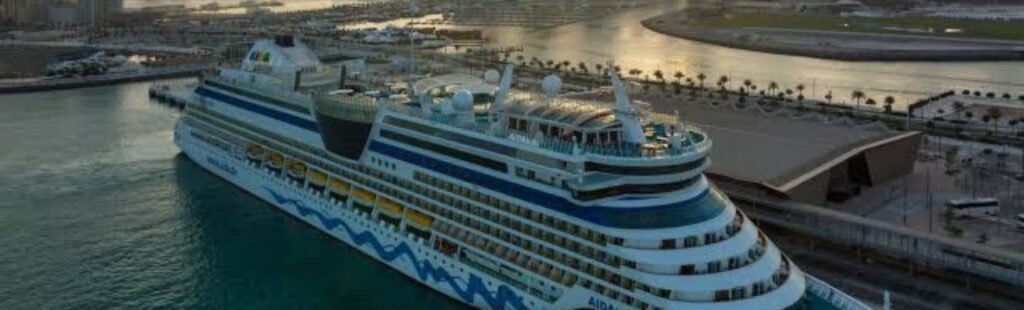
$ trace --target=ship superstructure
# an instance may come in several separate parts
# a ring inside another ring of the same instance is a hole
[[[346,70],[322,65],[310,51],[292,37],[257,43],[240,69],[225,69],[201,82],[174,135],[178,145],[195,162],[286,212],[343,241],[429,287],[468,304],[490,309],[864,309],[864,305],[802,272],[704,176],[713,142],[702,130],[682,123],[678,117],[644,111],[631,102],[618,76],[611,75],[614,104],[560,97],[557,78],[544,79],[541,93],[511,91],[513,72],[511,65],[501,74],[489,71],[487,79],[460,74],[424,78],[410,85],[408,94],[345,89]]]

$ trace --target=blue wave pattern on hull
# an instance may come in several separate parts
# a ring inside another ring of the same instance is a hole
[[[460,278],[451,276],[445,269],[433,266],[430,261],[418,259],[416,255],[405,242],[401,242],[396,246],[383,246],[372,233],[367,232],[357,233],[341,219],[329,217],[314,209],[306,207],[301,201],[286,197],[268,188],[264,187],[276,202],[283,206],[290,204],[303,216],[314,215],[326,230],[332,230],[341,226],[357,246],[370,245],[378,257],[387,262],[391,262],[403,256],[407,257],[415,266],[418,277],[423,281],[433,280],[438,283],[445,282],[467,303],[472,304],[475,295],[480,295],[492,309],[504,309],[505,304],[510,305],[512,309],[527,309],[518,295],[504,285],[500,285],[497,292],[493,294],[487,289],[482,279],[475,275],[471,274],[469,280],[465,281]],[[458,285],[459,280],[467,283],[464,288]]]

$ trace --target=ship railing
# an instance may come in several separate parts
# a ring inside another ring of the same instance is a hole
[[[333,95],[325,95],[323,96],[316,96],[314,99],[315,109],[319,112],[341,118],[365,122],[372,122],[374,119],[381,105],[375,98],[363,96]]]
[[[491,128],[491,123],[479,122],[456,115],[448,115],[437,113],[427,113],[416,107],[389,104],[381,106],[391,111],[429,121],[434,123],[485,134],[559,153],[569,155],[585,155],[605,157],[628,158],[655,158],[676,157],[702,151],[709,147],[707,136],[703,131],[690,125],[685,128],[689,138],[683,140],[682,147],[676,148],[670,147],[669,143],[660,141],[645,144],[623,143],[593,144],[578,144],[571,140],[558,138],[540,134],[510,129],[504,126],[497,128]]]
[[[805,274],[806,283],[808,291],[824,300],[837,309],[842,310],[859,310],[874,309],[861,301],[830,285],[827,283],[808,274]]]

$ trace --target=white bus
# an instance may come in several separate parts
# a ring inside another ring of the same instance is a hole
[[[1000,204],[998,199],[994,198],[972,198],[970,199],[957,199],[948,201],[947,206],[953,213],[956,217],[974,217],[988,215],[998,215],[1000,211]]]

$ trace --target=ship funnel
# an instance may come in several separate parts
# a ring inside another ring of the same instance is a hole
[[[630,143],[641,144],[647,141],[640,125],[637,113],[634,111],[622,82],[619,78],[617,73],[612,70],[610,74],[616,102],[615,115],[616,120],[620,122],[623,126],[624,141]],[[610,63],[609,68],[615,68]]]
[[[508,95],[509,90],[511,86],[513,77],[513,64],[506,64],[505,68],[499,84],[499,88],[491,105],[491,114],[496,113],[500,111],[503,107]]]

